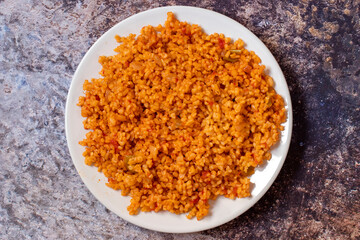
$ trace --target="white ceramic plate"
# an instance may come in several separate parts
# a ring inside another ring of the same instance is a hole
[[[209,229],[225,223],[239,216],[251,207],[262,197],[272,184],[277,176],[286,157],[290,142],[292,130],[292,112],[290,94],[283,74],[274,57],[264,44],[252,33],[246,28],[237,22],[223,15],[212,11],[199,8],[179,6],[152,9],[132,16],[114,26],[98,39],[86,54],[80,63],[74,75],[67,98],[65,118],[66,133],[68,145],[73,162],[83,181],[90,191],[102,204],[122,218],[136,225],[156,231],[177,233],[194,232]],[[269,74],[275,81],[275,90],[285,99],[287,112],[287,121],[284,125],[285,129],[282,134],[280,143],[272,151],[272,159],[265,165],[256,169],[255,174],[251,176],[251,182],[254,183],[251,193],[251,197],[233,200],[221,197],[216,200],[210,210],[210,214],[200,221],[194,219],[188,220],[184,214],[180,215],[172,214],[168,212],[151,213],[142,213],[133,217],[128,214],[127,207],[130,203],[130,197],[122,197],[121,193],[105,186],[107,179],[93,167],[85,165],[83,155],[84,148],[77,143],[85,137],[86,132],[83,127],[80,107],[76,105],[79,97],[83,92],[82,86],[85,79],[98,78],[101,66],[98,62],[98,57],[102,55],[114,55],[113,49],[118,45],[114,39],[115,35],[126,36],[131,33],[139,34],[142,27],[146,25],[153,25],[164,24],[169,11],[174,12],[179,20],[200,25],[208,34],[216,32],[235,39],[240,38],[244,40],[247,49],[252,50],[262,59],[262,63],[266,66]]]

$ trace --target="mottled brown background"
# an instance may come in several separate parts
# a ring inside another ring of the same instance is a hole
[[[64,0],[60,1],[20,0],[0,0],[0,176],[0,239],[202,239],[360,239],[359,165],[360,161],[359,141],[360,109],[360,41],[359,1],[267,1],[263,0],[247,1],[223,1],[217,0],[185,1],[116,1]],[[273,53],[284,72],[290,89],[294,110],[294,130],[290,150],[284,166],[274,184],[266,194],[253,208],[234,220],[215,229],[193,234],[164,234],[142,229],[126,222],[103,207],[89,192],[80,179],[72,163],[66,144],[64,129],[64,107],[72,76],[82,57],[95,40],[116,23],[134,14],[148,9],[168,5],[190,5],[210,9],[231,17],[251,30],[262,40]]]

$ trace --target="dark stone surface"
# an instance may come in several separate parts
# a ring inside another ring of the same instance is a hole
[[[82,0],[74,1],[6,0],[0,2],[0,162],[0,238],[5,239],[216,239],[360,239],[360,199],[359,195],[360,177],[360,110],[360,24],[359,1],[254,1],[145,1],[91,1]],[[97,38],[116,23],[140,11],[166,5],[191,5],[214,10],[235,19],[255,33],[273,53],[285,74],[291,93],[294,111],[294,129],[290,150],[284,166],[272,187],[256,205],[238,218],[218,228],[194,234],[164,234],[142,229],[126,222],[104,208],[89,192],[81,181],[72,163],[66,144],[64,128],[64,107],[72,75],[84,54]]]

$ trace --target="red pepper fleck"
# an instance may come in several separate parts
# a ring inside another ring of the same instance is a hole
[[[207,103],[211,106],[215,103],[212,101],[207,101]]]
[[[110,141],[111,146],[112,144],[115,150],[115,153],[118,153],[119,149],[118,148],[119,145],[117,141],[113,139]]]
[[[110,145],[111,143],[114,147],[118,147],[118,142],[116,140],[112,139],[110,142]]]
[[[219,47],[222,49],[223,49],[225,44],[225,40],[220,38],[218,38]]]
[[[195,205],[199,202],[200,198],[198,197],[195,199],[190,201],[191,204],[194,205]]]
[[[182,34],[184,35],[191,36],[191,30],[189,33],[186,28],[187,27],[183,27],[182,30]]]
[[[150,209],[153,211],[158,207],[158,204],[156,202],[154,208]]]
[[[115,178],[114,180],[111,176],[109,179],[108,177],[108,181],[111,185],[112,184],[116,183]]]
[[[179,81],[177,77],[176,80],[177,83]]]
[[[214,62],[214,59],[212,58],[209,59],[211,60],[209,61]]]
[[[203,178],[207,178],[207,177],[210,173],[210,171],[202,171],[202,173],[201,177]]]
[[[95,98],[98,102],[100,99],[101,98],[97,95],[96,94]]]
[[[234,187],[233,189],[233,193],[236,194],[237,194],[237,191],[238,187]]]
[[[185,36],[186,32],[186,28],[184,28],[186,27],[182,28],[182,32]]]

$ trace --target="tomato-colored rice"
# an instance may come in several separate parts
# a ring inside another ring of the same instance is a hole
[[[107,186],[121,190],[123,195],[130,195],[132,199],[128,210],[130,214],[137,214],[139,210],[157,212],[163,210],[178,214],[186,212],[189,219],[195,216],[200,219],[209,213],[209,199],[216,199],[220,194],[232,199],[250,196],[250,177],[255,167],[272,157],[268,149],[278,141],[286,115],[283,98],[274,91],[272,78],[264,73],[265,66],[260,64],[261,60],[256,54],[245,49],[243,41],[239,39],[234,42],[222,34],[215,33],[210,35],[205,34],[199,26],[178,21],[170,11],[164,26],[145,26],[138,37],[132,34],[127,37],[115,36],[120,45],[115,49],[116,55],[107,57],[100,57],[99,61],[103,67],[100,73],[102,77],[98,79],[86,80],[83,86],[86,95],[79,98],[85,129],[90,129],[85,139],[79,143],[87,148],[84,153],[86,164],[95,166],[109,179]]]

